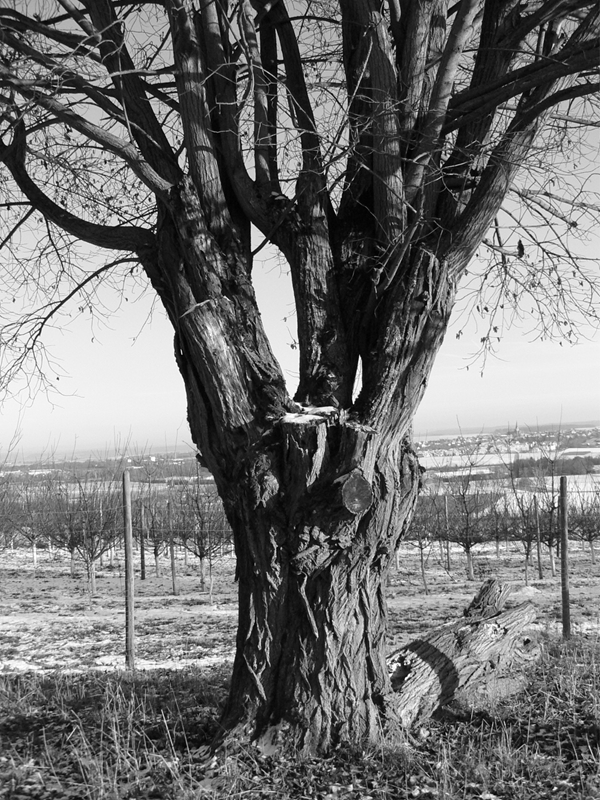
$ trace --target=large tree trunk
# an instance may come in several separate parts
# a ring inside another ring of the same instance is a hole
[[[239,625],[231,691],[222,722],[225,730],[243,730],[246,737],[268,742],[284,729],[286,739],[306,751],[325,751],[339,741],[378,743],[389,722],[397,722],[396,697],[391,688],[386,661],[386,608],[384,595],[388,566],[413,508],[421,474],[414,453],[406,441],[381,450],[381,443],[374,432],[342,419],[337,411],[322,409],[311,415],[288,415],[272,430],[270,447],[249,457],[238,480],[223,499],[235,533],[239,586]]]
[[[224,731],[243,731],[248,738],[269,740],[282,726],[290,731],[285,736],[304,751],[325,751],[337,742],[380,743],[388,724],[397,725],[397,698],[391,688],[385,653],[386,614],[384,592],[389,562],[411,516],[419,489],[421,471],[410,443],[410,428],[449,318],[456,284],[433,244],[408,254],[412,267],[395,287],[373,282],[375,260],[331,244],[322,212],[307,201],[320,194],[303,193],[298,213],[304,224],[288,229],[279,242],[294,266],[297,303],[310,311],[299,323],[298,336],[304,355],[301,384],[293,401],[266,337],[250,281],[249,232],[223,224],[212,236],[194,187],[187,179],[170,191],[168,213],[160,214],[160,246],[145,265],[175,327],[175,354],[186,388],[191,432],[216,483],[234,534],[239,578],[239,624],[231,691],[222,722]],[[343,298],[325,289],[335,270],[347,273],[348,286]],[[356,402],[352,400],[359,357],[362,363],[362,388]],[[355,304],[364,305],[365,326],[357,326],[351,312]],[[314,228],[313,211],[322,222]],[[362,287],[352,296],[350,285]]]

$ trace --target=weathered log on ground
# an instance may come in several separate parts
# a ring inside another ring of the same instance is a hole
[[[393,653],[387,660],[393,687],[399,696],[399,713],[404,726],[409,727],[433,714],[451,702],[459,694],[464,695],[502,677],[513,677],[518,674],[524,663],[537,657],[538,647],[526,630],[536,616],[532,603],[525,603],[506,611],[502,611],[511,588],[491,578],[482,587],[460,619],[437,628]]]

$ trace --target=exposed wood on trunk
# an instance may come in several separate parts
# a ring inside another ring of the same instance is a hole
[[[539,651],[527,630],[535,618],[535,610],[532,604],[526,603],[505,611],[503,609],[511,587],[499,583],[496,579],[490,579],[482,587],[464,614],[463,618],[437,628],[393,653],[388,659],[392,685],[399,696],[399,715],[404,726],[409,727],[433,714],[451,702],[459,692],[471,691],[485,682],[516,671],[522,663],[535,657]]]

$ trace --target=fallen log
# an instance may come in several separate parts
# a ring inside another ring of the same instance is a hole
[[[404,726],[409,727],[427,718],[450,703],[458,694],[467,697],[490,681],[497,681],[499,677],[513,677],[519,673],[524,663],[538,656],[539,648],[527,630],[535,618],[535,609],[530,602],[505,611],[504,606],[511,590],[509,586],[490,578],[482,587],[460,619],[437,628],[397,650],[387,658],[393,690],[398,693],[399,713]]]

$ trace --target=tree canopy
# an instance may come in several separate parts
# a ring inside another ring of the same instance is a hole
[[[351,384],[375,306],[402,284],[410,248],[427,239],[443,239],[448,271],[458,276],[485,239],[495,265],[488,303],[494,310],[531,292],[545,326],[567,328],[574,297],[590,311],[590,278],[568,242],[599,209],[590,180],[565,184],[552,168],[578,144],[582,128],[595,126],[598,85],[598,24],[595,3],[581,2],[359,3],[324,2],[257,3],[5,3],[0,12],[2,36],[2,158],[10,173],[3,172],[5,279],[9,296],[17,293],[24,277],[41,285],[44,294],[25,328],[12,319],[2,339],[19,364],[24,356],[23,342],[36,343],[40,322],[73,292],[82,298],[109,269],[92,277],[69,248],[72,239],[138,256],[151,247],[160,203],[186,172],[198,187],[209,228],[224,231],[232,224],[249,252],[249,224],[283,252],[292,270],[298,313],[302,392],[307,397],[320,361],[339,361],[336,383]],[[299,265],[295,230],[305,217],[320,224],[325,237],[338,240],[345,269],[337,267],[333,290],[330,264],[318,270]],[[42,212],[45,222],[36,228],[37,250],[16,235],[35,220],[34,210]],[[346,328],[333,347],[324,343],[328,329]],[[342,255],[352,236],[363,244],[351,258]],[[527,164],[529,177],[517,186],[513,179]],[[530,208],[528,217],[518,217],[517,199]],[[132,270],[123,255],[111,269]],[[503,216],[502,205],[511,187],[514,195]],[[490,336],[499,323],[490,310]]]

